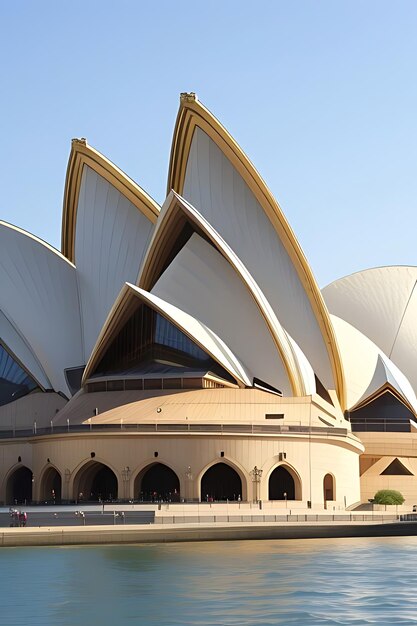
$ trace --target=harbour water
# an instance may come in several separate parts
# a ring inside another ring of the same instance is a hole
[[[221,542],[51,548],[3,548],[0,552],[0,622],[6,626],[115,626],[133,625],[148,626],[265,626],[270,625],[313,626],[317,624],[354,625],[376,624],[384,626],[417,624],[417,538],[258,541]]]

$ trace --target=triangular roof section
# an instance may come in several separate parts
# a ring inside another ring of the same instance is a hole
[[[17,358],[6,344],[0,338],[0,406],[13,401],[15,397],[17,399],[37,388],[43,391],[45,390],[31,374],[27,368]]]
[[[187,170],[187,165],[194,136],[196,129],[201,129],[216,145],[238,173],[252,193],[272,225],[292,264],[309,302],[317,325],[321,332],[323,350],[327,355],[334,383],[342,409],[346,408],[345,385],[342,364],[335,336],[323,298],[304,254],[280,207],[265,183],[249,159],[227,131],[220,123],[199,101],[195,93],[181,93],[180,106],[176,122],[172,144],[168,180],[168,192],[172,189],[183,197]],[[310,352],[314,356],[315,352],[313,348]]]
[[[171,190],[164,203],[139,275],[138,283],[141,288],[150,291],[178,251],[175,243],[186,224],[191,225],[192,229],[210,242],[234,270],[256,304],[262,316],[284,365],[291,385],[293,396],[305,396],[315,393],[314,374],[305,356],[295,342],[282,327],[265,296],[245,266],[229,246],[203,216],[189,203],[175,192]]]
[[[382,475],[409,475],[413,476],[414,474],[409,467],[406,466],[407,462],[402,459],[396,458],[379,474]]]
[[[352,412],[370,403],[385,393],[390,393],[409,409],[415,415],[417,415],[417,407],[415,402],[415,398],[411,398],[410,394],[406,394],[394,373],[388,362],[380,353],[379,353],[374,374],[365,392],[355,405],[351,409]]]
[[[178,328],[234,378],[240,387],[251,387],[251,381],[243,366],[221,339],[206,326],[191,316],[170,304],[134,285],[126,283],[118,297],[108,317],[88,362],[83,377],[83,384],[91,375],[107,347],[123,324],[130,316],[135,309],[137,299],[157,312]]]
[[[74,138],[72,144],[67,169],[64,194],[62,224],[61,246],[63,255],[73,263],[75,262],[75,239],[76,221],[78,202],[84,165],[88,166],[112,185],[146,216],[154,224],[159,214],[159,205],[138,185],[120,169],[103,155],[88,144],[85,138],[78,139]]]
[[[4,345],[5,348],[20,365],[25,370],[28,372],[42,390],[51,389],[52,385],[49,380],[41,364],[26,339],[12,323],[7,317],[1,309],[0,311],[0,346]]]

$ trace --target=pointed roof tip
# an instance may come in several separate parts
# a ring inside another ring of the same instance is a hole
[[[80,144],[86,146],[87,144],[87,139],[83,137],[79,138],[74,138],[71,140],[71,144],[73,145],[76,144]]]
[[[181,103],[188,102],[194,102],[198,101],[198,97],[196,93],[194,92],[181,92],[180,95],[180,101]]]
[[[76,218],[78,207],[78,201],[84,165],[88,165],[97,174],[102,177],[124,196],[153,223],[155,223],[160,211],[159,205],[134,181],[111,161],[88,143],[85,137],[71,139],[71,150],[68,161],[64,193],[64,199],[62,219],[61,246],[62,253],[71,263],[75,263],[75,242]]]

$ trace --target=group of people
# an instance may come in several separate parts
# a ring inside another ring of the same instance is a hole
[[[23,511],[20,511],[16,509],[10,508],[9,511],[11,519],[10,527],[25,527],[27,524],[27,513]]]
[[[154,503],[167,502],[180,502],[180,493],[175,488],[174,491],[167,492],[161,493],[155,490],[147,491],[141,491],[138,496],[138,502],[150,502]]]

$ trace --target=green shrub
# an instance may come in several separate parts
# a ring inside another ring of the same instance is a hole
[[[399,505],[403,504],[405,500],[403,496],[399,491],[385,489],[387,490],[381,490],[376,493],[374,497],[374,504],[391,505]]]

